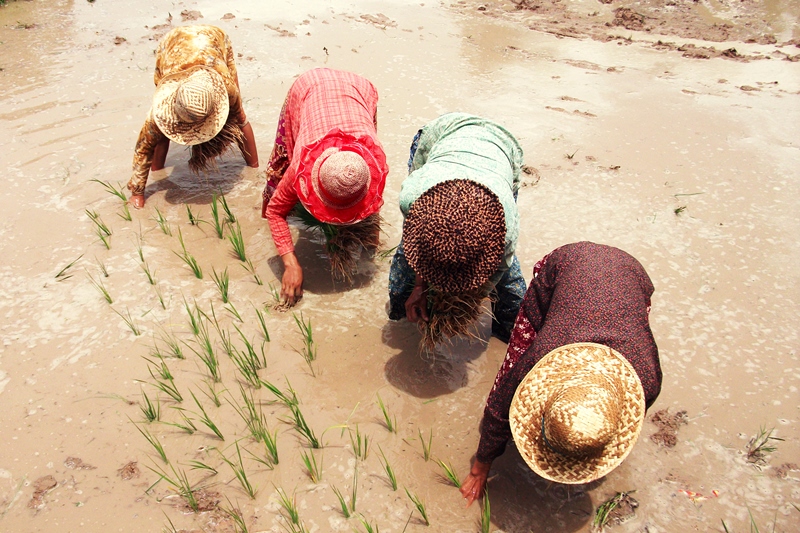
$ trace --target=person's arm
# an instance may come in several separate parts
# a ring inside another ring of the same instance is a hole
[[[126,187],[132,192],[128,202],[135,208],[142,208],[144,204],[144,192],[150,170],[159,170],[163,168],[169,147],[169,139],[159,130],[149,112],[147,118],[140,132],[135,148],[133,162],[133,174]]]
[[[284,266],[284,273],[282,277],[281,292],[281,296],[286,304],[292,306],[302,298],[303,291],[302,287],[303,281],[303,273],[296,256],[294,252],[289,252],[281,256]]]
[[[303,279],[302,270],[294,252],[294,248],[286,218],[299,200],[295,190],[293,179],[283,179],[278,185],[266,208],[266,215],[276,248],[283,261],[285,270],[282,279],[281,295],[284,301],[292,305],[302,297],[302,287]]]

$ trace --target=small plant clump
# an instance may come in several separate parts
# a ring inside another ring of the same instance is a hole
[[[768,430],[762,425],[756,435],[749,440],[746,449],[746,461],[752,464],[759,468],[767,464],[767,455],[777,450],[777,447],[770,442],[782,441],[785,439],[773,436],[774,428]]]

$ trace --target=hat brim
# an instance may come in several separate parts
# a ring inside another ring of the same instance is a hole
[[[202,66],[201,65],[163,77],[159,83],[154,94],[152,106],[152,116],[157,126],[170,140],[182,145],[192,146],[206,142],[215,137],[223,128],[227,120],[230,106],[227,88],[221,74],[214,70]],[[214,112],[201,123],[193,124],[186,124],[179,120],[175,114],[173,108],[176,92],[181,83],[194,73],[202,69],[209,73],[212,83],[212,97],[214,101]]]
[[[520,454],[532,470],[542,477],[562,484],[578,484],[591,482],[604,476],[621,464],[633,448],[642,428],[645,411],[644,391],[637,374],[629,362],[618,352],[604,345],[593,343],[574,343],[557,348],[546,355],[535,365],[518,386],[511,404],[509,420],[513,437]],[[618,380],[622,384],[623,398],[618,430],[599,456],[581,459],[569,458],[550,449],[543,441],[541,428],[543,411],[548,399],[562,381],[574,377],[578,372],[601,373]]]
[[[314,218],[325,223],[344,225],[356,223],[379,211],[383,204],[383,193],[388,173],[388,168],[383,150],[379,143],[370,136],[366,135],[357,138],[338,129],[334,128],[319,141],[301,148],[300,159],[296,174],[299,186],[297,192],[299,200]],[[362,157],[367,164],[370,176],[367,192],[357,203],[344,209],[337,209],[326,205],[319,196],[313,183],[313,170],[316,160],[327,150],[335,148],[341,151],[351,151]]]

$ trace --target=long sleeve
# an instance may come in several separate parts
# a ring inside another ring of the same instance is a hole
[[[270,228],[274,243],[278,252],[281,256],[294,251],[293,244],[287,221],[287,217],[299,200],[295,188],[294,179],[283,179],[279,183],[267,206],[266,215]]]
[[[159,129],[149,112],[147,118],[140,132],[135,148],[133,162],[133,174],[127,186],[131,193],[136,195],[143,194],[145,189],[149,173],[153,158],[155,146],[166,137]]]

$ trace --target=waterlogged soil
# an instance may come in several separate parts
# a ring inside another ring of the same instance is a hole
[[[388,262],[403,225],[397,202],[411,140],[419,127],[445,111],[464,111],[491,117],[514,133],[525,151],[518,255],[527,279],[536,261],[559,245],[585,239],[621,247],[641,260],[656,285],[650,319],[662,359],[664,387],[630,456],[601,481],[582,486],[556,486],[534,476],[511,444],[490,472],[492,532],[590,532],[596,509],[618,493],[632,494],[608,525],[620,532],[723,531],[745,531],[753,519],[761,531],[800,530],[798,306],[800,175],[800,92],[798,4],[787,0],[502,1],[437,3],[288,0],[275,10],[260,2],[136,2],[29,0],[0,6],[0,116],[4,186],[0,232],[0,532],[179,531],[228,532],[300,530],[314,531],[480,531],[480,505],[466,508],[439,461],[464,478],[477,445],[483,406],[506,347],[490,335],[487,315],[476,326],[477,339],[459,339],[421,355],[416,326],[386,320]],[[319,237],[291,221],[307,292],[298,307],[280,309],[274,296],[283,270],[260,212],[263,169],[247,169],[237,153],[226,157],[213,174],[193,177],[183,148],[172,146],[165,170],[150,176],[145,209],[128,211],[114,193],[128,181],[134,141],[150,106],[156,41],[173,26],[199,22],[219,25],[231,35],[246,109],[263,164],[269,157],[278,114],[291,80],[309,68],[325,66],[355,71],[371,79],[380,92],[379,133],[391,167],[384,198],[382,254],[363,258],[351,285],[332,281]],[[261,367],[249,382],[234,361],[252,347]],[[764,431],[773,431],[756,465],[747,444]],[[249,263],[235,257],[229,237],[239,227]],[[222,238],[215,232],[214,196],[223,194],[235,223],[216,202]],[[312,330],[311,353],[298,325]],[[183,259],[192,257],[200,268],[199,278]],[[229,278],[227,303],[217,281]]]

